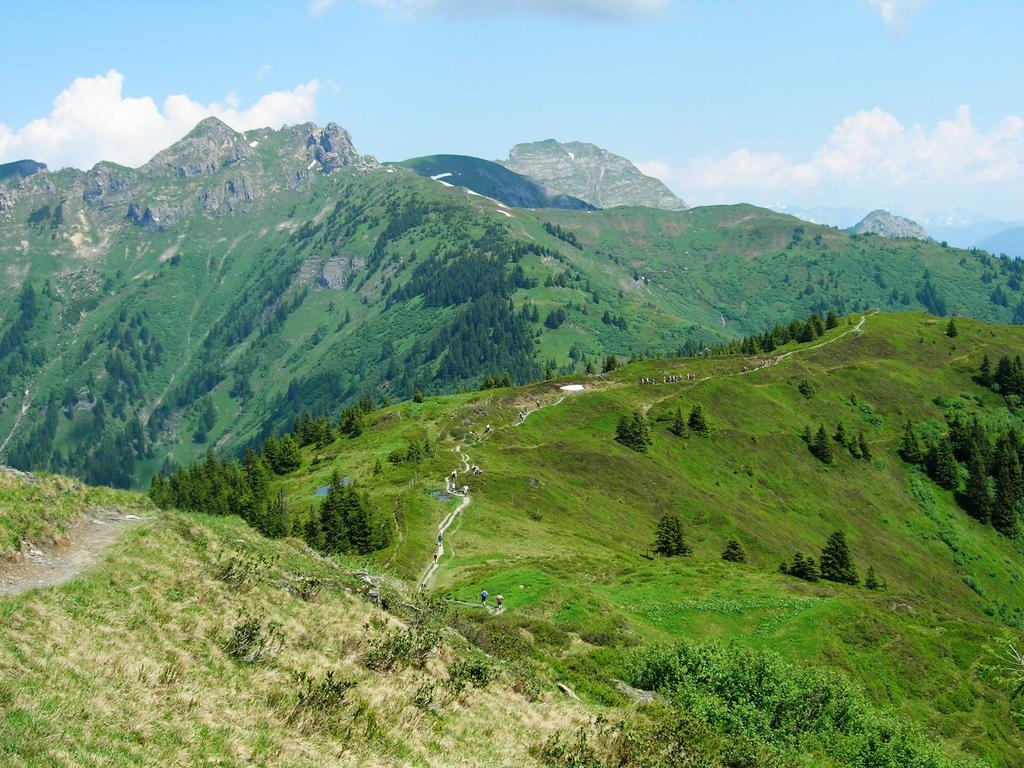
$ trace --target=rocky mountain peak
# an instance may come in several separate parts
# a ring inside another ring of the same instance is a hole
[[[621,206],[641,206],[673,210],[684,210],[687,206],[660,181],[644,174],[629,160],[593,144],[582,142],[561,143],[553,139],[517,145],[510,150],[508,160],[500,161],[506,168],[529,177],[541,184],[549,193],[569,195],[601,208]]]
[[[156,155],[139,169],[142,173],[154,175],[170,175],[186,178],[213,174],[225,167],[237,163],[253,154],[253,148],[243,140],[242,136],[216,117],[208,117],[201,121],[182,139]]]
[[[853,234],[874,234],[889,238],[912,238],[922,240],[930,239],[928,233],[916,222],[910,219],[895,215],[881,208],[870,213],[859,222],[848,230]]]

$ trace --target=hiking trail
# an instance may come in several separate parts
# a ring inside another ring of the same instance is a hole
[[[93,510],[67,525],[65,533],[66,544],[30,545],[27,552],[18,559],[0,562],[0,598],[15,595],[29,590],[61,585],[78,577],[102,559],[117,541],[125,528],[145,520],[137,515],[125,514],[113,509]]]

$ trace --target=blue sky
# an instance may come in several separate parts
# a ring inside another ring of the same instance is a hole
[[[779,205],[884,206],[916,215],[954,205],[1004,218],[1024,219],[1024,50],[1024,3],[1017,0],[776,0],[772,2],[704,2],[677,0],[333,0],[151,3],[95,1],[87,11],[73,11],[71,3],[39,0],[4,9],[6,35],[0,61],[0,162],[30,156],[53,165],[87,166],[102,158],[138,165],[210,111],[241,129],[299,121],[338,122],[350,130],[360,150],[387,160],[443,151],[501,158],[514,143],[551,137],[594,142],[635,160],[691,203],[747,201]]]

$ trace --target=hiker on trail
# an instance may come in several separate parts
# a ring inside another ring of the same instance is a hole
[[[486,589],[482,590],[481,595],[482,606],[486,608],[487,599],[488,597],[488,593]]]
[[[498,594],[496,598],[497,606],[497,610],[501,611],[503,607],[503,601],[504,599],[502,594]]]
[[[433,562],[436,564],[438,560],[438,552],[439,551],[435,550],[433,556]]]
[[[443,535],[440,531],[437,535],[437,541],[439,545],[442,543],[443,539]]]

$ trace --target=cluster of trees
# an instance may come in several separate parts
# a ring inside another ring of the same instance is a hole
[[[510,374],[506,371],[492,375],[489,375],[484,378],[480,386],[480,391],[496,388],[513,387],[513,382]]]
[[[814,341],[822,336],[825,332],[838,326],[838,316],[834,310],[829,310],[824,319],[817,313],[813,313],[804,320],[794,319],[787,325],[778,322],[770,329],[760,334],[749,335],[743,339],[713,346],[705,349],[705,354],[745,354],[749,355],[773,352],[776,348],[792,341],[803,343]]]
[[[976,379],[978,383],[1000,394],[1020,397],[1024,396],[1024,365],[1020,355],[1016,355],[1012,360],[1007,356],[1000,357],[993,372],[988,354],[983,357]]]
[[[833,443],[847,450],[852,457],[870,462],[873,455],[862,430],[856,438],[848,431],[843,423],[838,422],[834,434],[830,437],[824,426],[820,424],[817,431],[812,434],[809,427],[805,427],[802,438],[813,455],[826,465],[832,465],[836,460],[836,455],[833,447]]]
[[[272,496],[269,486],[273,470],[265,454],[250,450],[246,452],[243,462],[221,460],[213,451],[207,453],[205,460],[177,470],[168,476],[158,474],[152,479],[149,492],[150,498],[161,508],[175,508],[187,511],[223,515],[237,514],[266,537],[281,537],[293,533],[293,526],[281,493]]]
[[[335,469],[326,495],[319,508],[311,511],[304,530],[304,538],[310,545],[323,552],[341,554],[368,554],[386,547],[391,543],[392,527],[387,520],[375,518],[368,494],[361,490],[353,483],[345,483],[339,472]]]
[[[678,408],[674,415],[669,431],[679,437],[683,437],[691,433],[703,436],[710,434],[711,428],[702,408],[698,403],[692,406],[687,418],[684,421],[682,410]]]
[[[630,415],[621,415],[617,423],[615,440],[637,452],[646,452],[647,448],[653,444],[653,439],[648,421],[642,412],[635,409]]]
[[[545,318],[544,323],[545,327],[552,329],[558,329],[567,319],[567,313],[563,308],[559,307],[548,312]]]
[[[1020,511],[1024,506],[1024,468],[1021,463],[1024,450],[1020,435],[1012,428],[998,435],[994,443],[976,415],[969,421],[958,415],[948,421],[949,432],[929,442],[921,440],[913,424],[907,421],[898,451],[903,460],[922,469],[941,487],[953,491],[958,504],[979,522],[990,524],[999,532],[1010,537],[1016,537],[1021,531]]]
[[[836,531],[828,539],[821,552],[820,563],[816,563],[813,556],[805,556],[799,552],[795,553],[791,561],[781,563],[779,572],[809,581],[825,580],[853,585],[859,584],[859,577],[843,531]],[[865,585],[870,589],[877,589],[880,585],[871,567]]]
[[[545,222],[543,226],[545,230],[551,235],[569,244],[578,249],[582,250],[582,246],[574,232],[561,227],[560,225],[549,222]]]
[[[620,314],[614,315],[607,310],[606,309],[601,318],[603,324],[616,327],[623,331],[628,331],[628,325],[624,316]]]

